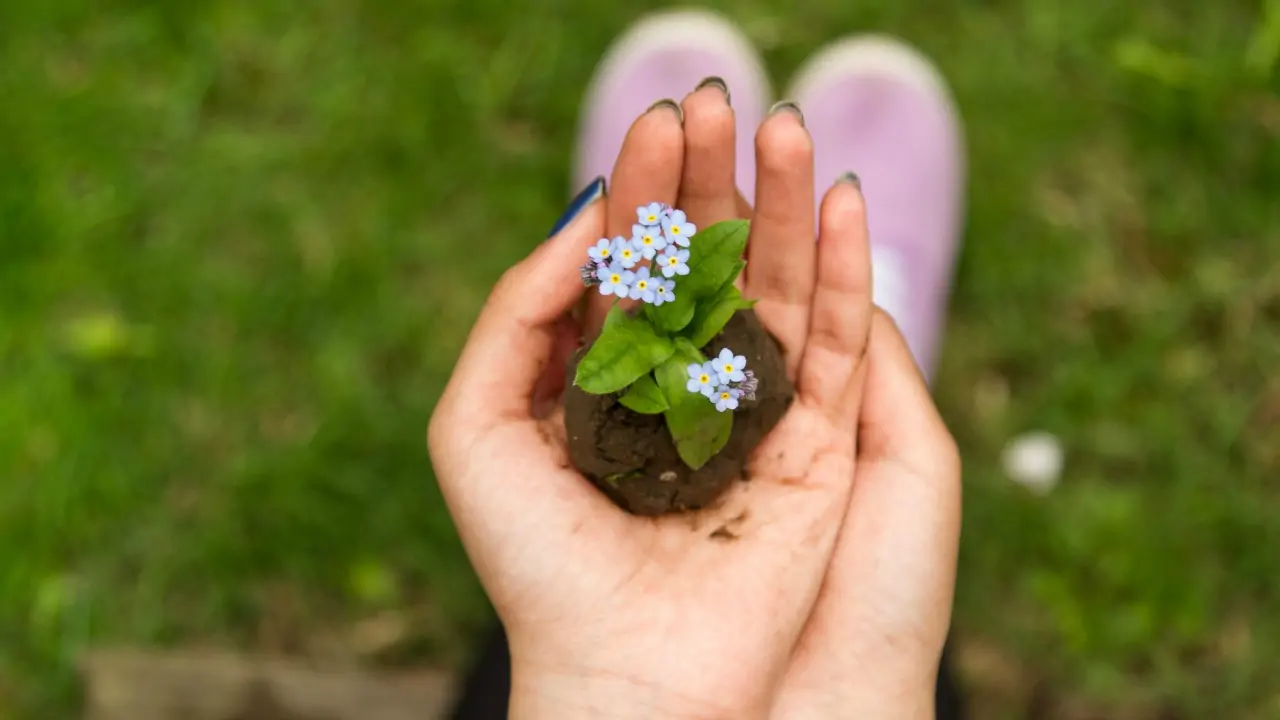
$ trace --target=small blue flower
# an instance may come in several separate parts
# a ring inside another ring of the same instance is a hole
[[[642,300],[647,303],[654,303],[656,299],[656,288],[660,280],[650,276],[650,271],[648,267],[641,267],[635,274],[630,291],[630,298],[635,299]]]
[[[641,259],[641,254],[632,243],[630,239],[619,236],[614,239],[613,258],[625,268],[629,269],[634,267]]]
[[[734,410],[738,408],[741,391],[722,384],[715,392],[711,399],[715,402],[716,408],[719,412],[723,412],[727,410]]]
[[[621,298],[626,298],[629,294],[631,284],[634,280],[635,274],[625,268],[617,261],[616,261],[607,266],[601,266],[597,272],[597,277],[601,282],[598,289],[601,295],[615,295]]]
[[[675,284],[675,280],[665,280],[654,276],[653,283],[655,298],[653,302],[654,306],[660,306],[667,302],[674,300],[675,296],[674,290]]]
[[[652,260],[657,252],[666,248],[668,244],[664,235],[656,228],[638,224],[633,226],[631,243],[643,256],[647,260]]]
[[[745,378],[744,370],[746,363],[746,358],[742,355],[735,355],[727,348],[723,348],[717,358],[713,361],[715,370],[718,376],[720,383],[725,384],[732,382],[742,382]]]
[[[717,376],[711,362],[701,364],[688,364],[687,369],[689,377],[687,384],[687,391],[701,394],[709,398],[713,398],[717,385]]]
[[[669,217],[670,209],[665,204],[657,202],[653,202],[637,208],[637,217],[640,224],[652,227],[657,227],[662,225],[665,218]]]
[[[690,256],[690,252],[673,246],[667,248],[662,254],[657,257],[656,262],[664,277],[670,278],[677,274],[682,275],[688,275],[690,271],[687,262]]]
[[[686,214],[679,210],[673,210],[667,218],[662,221],[662,229],[669,242],[687,248],[690,244],[689,238],[696,234],[697,227],[692,223],[687,222]]]
[[[603,237],[592,247],[588,249],[588,256],[599,264],[608,264],[612,259],[614,252],[615,242]]]

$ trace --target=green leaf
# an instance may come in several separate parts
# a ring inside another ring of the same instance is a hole
[[[672,333],[683,330],[693,319],[695,307],[700,300],[714,295],[727,283],[731,283],[746,265],[741,256],[746,246],[750,225],[747,220],[734,220],[718,223],[700,231],[691,240],[689,265],[690,273],[685,276],[676,276],[675,299],[659,307],[652,307],[648,312],[655,325],[665,332]]]
[[[652,324],[643,318],[630,315],[616,304],[608,313],[600,335],[577,366],[574,384],[591,394],[606,394],[620,391],[635,382],[670,357],[674,351],[672,341],[657,334]]]
[[[692,295],[687,299],[681,293],[682,291],[677,280],[676,299],[665,303],[661,306],[645,305],[645,313],[652,323],[664,333],[675,333],[686,327],[693,320],[695,309],[695,302]]]
[[[636,381],[619,400],[622,405],[638,413],[645,414],[655,414],[662,413],[671,406],[651,375],[645,375]]]
[[[752,307],[754,303],[744,298],[733,283],[727,283],[717,295],[698,304],[691,324],[688,329],[687,334],[691,343],[699,348],[704,346],[721,331],[736,311]]]
[[[746,246],[750,228],[749,220],[734,220],[719,223],[697,233],[691,240],[690,274],[677,281],[677,292],[682,286],[692,289],[700,297],[713,293],[727,282],[733,280],[745,264],[741,259]]]
[[[693,345],[689,339],[684,337],[675,337],[675,354],[682,354],[690,358],[700,358],[687,360],[686,364],[705,362],[706,358],[702,357],[700,347]]]
[[[717,411],[714,404],[704,396],[687,390],[688,364],[705,362],[703,355],[682,338],[677,344],[676,352],[655,371],[657,382],[670,403],[670,408],[665,411],[664,416],[682,461],[693,470],[699,469],[726,445],[732,430],[733,413]]]

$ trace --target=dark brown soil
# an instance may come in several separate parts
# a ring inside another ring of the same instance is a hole
[[[570,457],[577,468],[623,509],[638,515],[652,516],[706,507],[743,474],[747,457],[780,420],[794,396],[794,387],[786,375],[783,357],[777,342],[765,330],[751,310],[738,312],[703,351],[713,357],[723,346],[747,357],[747,366],[760,380],[756,401],[743,401],[734,415],[733,429],[727,445],[696,472],[681,461],[662,415],[645,415],[633,412],[617,402],[618,395],[597,396],[586,393],[571,384],[581,352],[569,363],[565,405],[565,419]]]

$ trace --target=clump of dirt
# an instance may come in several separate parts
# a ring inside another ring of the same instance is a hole
[[[794,397],[794,386],[787,377],[781,349],[750,310],[737,312],[722,331],[703,348],[704,356],[713,357],[723,346],[747,357],[747,365],[760,381],[755,401],[742,401],[734,416],[732,433],[725,447],[696,472],[682,462],[662,415],[641,415],[619,404],[619,395],[591,395],[572,385],[578,362],[586,351],[580,351],[569,364],[565,404],[565,420],[570,458],[578,469],[623,509],[638,515],[651,516],[706,507],[736,480],[742,478],[748,456],[780,420]]]

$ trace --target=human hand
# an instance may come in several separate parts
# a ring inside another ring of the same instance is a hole
[[[636,120],[615,168],[609,202],[597,202],[505,275],[486,304],[432,419],[428,440],[439,481],[469,555],[508,632],[513,662],[512,716],[766,717],[819,592],[852,494],[857,420],[867,368],[866,347],[872,324],[869,260],[860,194],[854,184],[842,183],[828,193],[815,246],[811,143],[797,114],[777,113],[760,128],[757,203],[748,250],[745,294],[759,299],[756,314],[780,343],[797,390],[796,402],[748,462],[749,483],[736,483],[716,507],[683,516],[643,519],[619,511],[568,463],[562,417],[552,398],[577,331],[566,315],[583,294],[576,272],[587,247],[600,237],[626,233],[637,206],[654,200],[678,205],[704,226],[735,214],[731,134],[727,148],[718,140],[733,120],[728,107],[696,111],[704,90],[687,100],[684,128],[676,111],[660,106]]]
[[[800,719],[856,717],[897,718],[933,717],[936,671],[949,624],[960,526],[960,458],[953,440],[937,412],[907,345],[891,319],[877,308],[866,347],[866,379],[859,414],[852,494],[822,589],[775,697],[772,718]],[[698,222],[716,222],[733,217],[751,218],[753,211],[723,178],[733,176],[734,126],[724,121],[725,105],[717,90],[710,88],[693,93],[684,100],[686,152],[680,203]],[[831,192],[824,203],[819,262],[844,260],[853,272],[865,260],[866,230],[860,199]],[[756,190],[762,206],[754,215],[774,213],[763,183],[769,160],[767,127],[757,137],[761,186]],[[787,313],[786,305],[765,297],[757,307],[764,318]],[[811,167],[811,148],[790,159],[799,167]],[[821,247],[831,242],[847,244],[842,252]],[[776,322],[795,325],[799,318],[776,317]],[[715,184],[703,180],[718,173]]]
[[[866,361],[867,375],[858,427],[858,444],[852,494],[822,589],[775,698],[772,717],[778,720],[868,717],[892,719],[934,718],[936,676],[950,621],[960,526],[960,459],[953,440],[939,416],[902,335],[887,315],[876,309]]]

